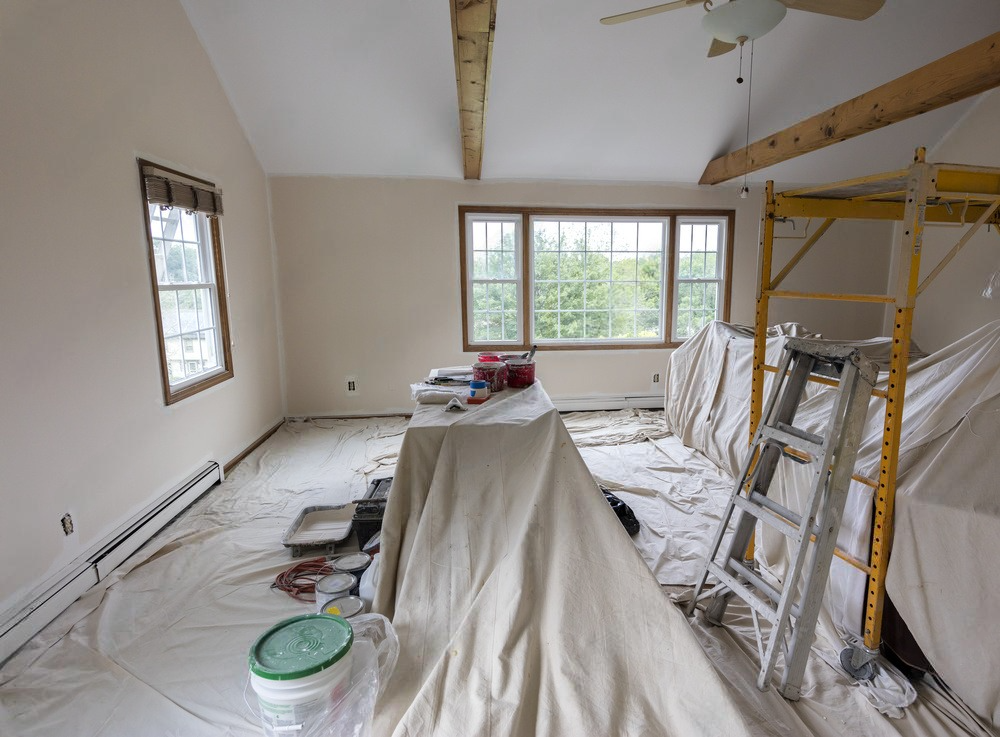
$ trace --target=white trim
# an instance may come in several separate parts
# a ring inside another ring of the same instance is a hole
[[[28,594],[3,614],[0,623],[0,664],[4,661],[53,620],[92,586],[102,580],[199,497],[222,479],[222,467],[212,460],[183,481],[176,487],[152,503],[74,561]]]

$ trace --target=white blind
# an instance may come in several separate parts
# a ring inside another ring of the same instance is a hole
[[[149,203],[181,208],[188,211],[202,212],[210,216],[223,215],[222,191],[212,185],[193,181],[154,167],[144,166],[142,172],[145,185],[146,198]]]

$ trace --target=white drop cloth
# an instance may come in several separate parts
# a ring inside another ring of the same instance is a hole
[[[695,639],[684,616],[668,602],[596,486],[562,422],[539,383],[519,394],[495,397],[474,412],[452,420],[418,407],[405,437],[383,528],[383,561],[374,609],[392,616],[401,644],[400,658],[376,720],[376,733],[400,735],[732,735],[749,734],[731,698]]]
[[[1000,573],[987,553],[1000,537],[1000,505],[997,501],[995,480],[1000,474],[1000,457],[996,453],[1000,430],[1000,323],[992,323],[949,347],[909,364],[897,485],[895,542],[888,572],[887,591],[932,664],[958,694],[983,717],[1000,724],[1000,638],[981,636],[992,629],[992,614],[1000,609]],[[667,427],[730,473],[736,474],[747,450],[752,338],[745,329],[714,322],[671,355],[665,378]],[[833,630],[860,633],[866,575],[835,558],[825,597],[820,632],[826,631],[830,647],[839,648]],[[837,544],[860,559],[867,560],[871,536],[872,488],[853,481]],[[884,401],[873,397],[856,466],[857,473],[875,479],[881,454]],[[794,510],[803,509],[809,484],[808,467],[782,460],[769,495]],[[835,389],[811,384],[807,399],[800,405],[795,425],[814,432],[823,430]],[[779,579],[789,558],[785,537],[765,527],[757,551],[758,560]],[[856,342],[864,352],[884,361],[887,338]],[[773,337],[767,343],[768,363],[778,365],[785,337]],[[877,388],[886,389],[888,374],[882,373]]]

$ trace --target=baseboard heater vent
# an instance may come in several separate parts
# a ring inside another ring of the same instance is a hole
[[[222,479],[221,465],[213,461],[206,464],[176,487],[148,506],[83,555],[29,594],[26,599],[4,614],[0,623],[0,664],[4,661],[94,585],[108,575],[179,514]]]

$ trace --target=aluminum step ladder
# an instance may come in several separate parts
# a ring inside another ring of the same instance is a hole
[[[687,615],[692,616],[699,602],[705,599],[707,621],[720,625],[731,597],[736,595],[751,607],[761,665],[757,685],[760,690],[766,690],[777,663],[780,647],[785,651],[785,666],[779,690],[786,699],[797,700],[820,609],[877,370],[874,364],[855,348],[793,338],[786,343],[786,351],[746,459],[717,530],[711,553],[699,578]],[[751,561],[744,560],[758,521],[780,532],[791,541],[792,555],[781,589],[764,580]],[[767,497],[768,491],[781,457],[812,467],[811,487],[805,512],[800,515]],[[819,381],[839,380],[831,414],[822,436],[793,426],[795,416],[811,375],[827,377]],[[739,509],[735,531],[722,557],[718,554],[735,510]],[[761,633],[760,617],[772,623],[766,646]],[[706,589],[710,575],[719,583]],[[801,596],[795,595],[804,579]]]

